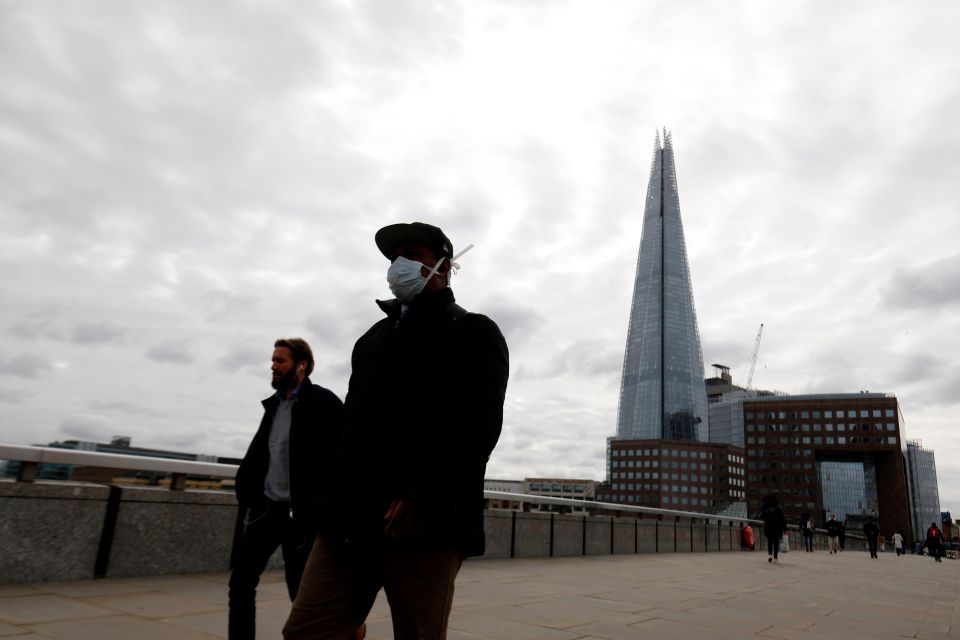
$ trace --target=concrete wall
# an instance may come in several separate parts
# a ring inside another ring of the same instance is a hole
[[[31,582],[92,578],[109,494],[109,487],[76,483],[21,483],[0,480],[0,583]]]
[[[0,481],[0,583],[85,579],[99,576],[120,577],[228,570],[239,510],[231,493],[208,491],[173,491],[157,488],[107,486],[78,483]],[[603,515],[592,516],[494,510],[485,512],[486,558],[539,557],[674,552],[696,552],[739,549],[738,528],[701,521],[680,520]],[[283,564],[278,550],[269,566],[277,569]],[[761,527],[755,528],[759,549],[763,549]],[[848,549],[857,545],[848,536]]]
[[[122,487],[70,482],[51,482],[21,483],[3,480],[0,488],[0,584],[87,579],[102,576],[117,577],[229,570],[238,508],[233,494],[209,491],[174,491],[158,488]],[[269,568],[283,567],[279,549],[270,560]]]
[[[107,573],[111,577],[216,571],[225,571],[229,566],[238,508],[233,494],[210,491],[172,491],[160,488],[125,488],[121,495]]]
[[[583,555],[584,535],[584,516],[580,516],[565,514],[556,514],[554,520],[554,556],[578,556]]]

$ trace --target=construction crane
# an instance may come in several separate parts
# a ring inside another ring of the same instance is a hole
[[[763,328],[763,323],[761,323],[755,342],[750,362],[749,370],[745,385],[747,389],[752,389],[752,381],[759,351]]]

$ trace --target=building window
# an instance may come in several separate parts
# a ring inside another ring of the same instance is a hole
[[[896,427],[894,423],[886,423],[886,430],[889,431],[896,431]]]
[[[846,437],[842,436],[838,436],[837,439],[837,443],[840,444],[846,444]]]
[[[897,438],[894,436],[888,436],[887,439],[888,444],[894,444],[894,446],[897,442]]]
[[[894,410],[892,409],[886,409],[885,412],[885,416],[888,417],[894,417]]]

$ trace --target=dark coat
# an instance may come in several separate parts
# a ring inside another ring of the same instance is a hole
[[[942,531],[936,527],[930,527],[927,531],[927,535],[925,545],[928,549],[933,549],[941,547],[944,542]]]
[[[507,345],[497,325],[484,315],[468,313],[455,304],[451,289],[434,294],[418,296],[401,319],[401,305],[395,300],[378,303],[388,317],[374,324],[355,344],[352,357],[352,372],[345,404],[344,436],[335,480],[331,482],[325,508],[344,515],[321,531],[329,536],[377,545],[384,541],[384,515],[392,501],[403,498],[411,506],[420,526],[416,534],[404,544],[456,548],[467,556],[484,553],[483,512],[483,483],[487,461],[500,435],[509,365]]]
[[[764,509],[760,515],[760,519],[764,521],[764,535],[769,539],[776,539],[781,538],[786,530],[787,526],[784,514],[782,510],[779,506],[769,506]]]
[[[832,519],[834,520],[828,520],[826,524],[826,528],[828,537],[839,537],[843,530],[843,526],[838,520]]]
[[[331,391],[311,383],[308,377],[301,384],[298,398],[292,407],[289,446],[289,463],[291,503],[294,519],[304,526],[312,527],[316,515],[313,511],[318,480],[318,471],[328,465],[339,441],[343,404]],[[265,504],[264,483],[269,462],[269,436],[279,399],[275,394],[262,401],[264,413],[259,427],[238,469],[236,477],[236,495],[241,508],[259,509]]]
[[[880,530],[877,524],[870,522],[863,525],[863,530],[865,537],[869,540],[877,540],[880,534]]]

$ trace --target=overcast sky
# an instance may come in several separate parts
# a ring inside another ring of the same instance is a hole
[[[277,336],[304,336],[319,360],[313,381],[345,395],[352,342],[381,315],[373,299],[390,297],[373,233],[388,222],[422,220],[442,226],[458,250],[473,242],[453,285],[460,304],[497,320],[508,340],[512,367],[502,436],[488,468],[488,477],[548,475],[603,478],[605,437],[614,434],[621,366],[654,134],[662,126],[671,131],[704,361],[723,363],[743,383],[758,327],[765,325],[754,385],[791,393],[875,391],[897,394],[909,436],[936,451],[942,507],[960,509],[959,431],[960,183],[960,5],[955,2],[690,2],[520,1],[160,2],[0,1],[0,442],[23,444],[129,435],[135,445],[231,456],[242,455],[261,417],[260,400],[269,394],[269,356]]]

